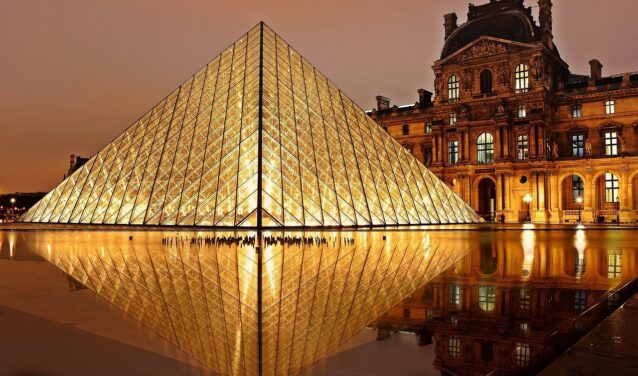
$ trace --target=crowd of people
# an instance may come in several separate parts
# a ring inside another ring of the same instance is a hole
[[[223,236],[199,236],[195,237],[181,236],[166,237],[162,238],[162,244],[169,245],[183,246],[186,244],[201,246],[229,246],[233,245],[242,247],[245,246],[255,246],[257,239],[255,235],[249,236],[221,235]],[[332,246],[341,245],[354,245],[355,241],[353,238],[333,236],[334,237],[314,236],[273,236],[269,235],[263,237],[264,246],[285,245],[285,246],[298,245],[323,245],[332,244]]]

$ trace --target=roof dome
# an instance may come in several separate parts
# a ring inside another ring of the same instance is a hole
[[[445,43],[441,55],[442,60],[482,36],[487,36],[520,42],[527,43],[538,41],[537,33],[535,32],[537,27],[529,16],[518,10],[510,10],[510,11],[494,14],[489,14],[476,19],[470,20],[453,31]]]
[[[491,0],[488,4],[477,5],[470,4],[466,22],[451,32],[446,39],[441,52],[441,59],[445,58],[483,36],[491,37],[526,43],[540,41],[540,30],[534,21],[531,8],[525,6],[522,0]],[[456,23],[456,16],[454,15],[454,28]]]

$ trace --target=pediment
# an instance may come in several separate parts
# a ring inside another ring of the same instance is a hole
[[[532,44],[512,41],[486,36],[482,36],[466,46],[446,58],[439,61],[437,65],[460,62],[483,58],[515,52],[518,52],[527,49],[532,49],[536,47]]]

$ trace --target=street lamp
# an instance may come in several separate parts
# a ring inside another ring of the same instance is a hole
[[[578,196],[577,198],[576,196],[576,202],[578,205],[578,224],[581,224],[581,212],[582,208],[583,198],[582,196]]]
[[[523,197],[523,201],[527,204],[527,217],[526,221],[529,222],[531,222],[531,206],[532,198],[531,194],[528,193]]]

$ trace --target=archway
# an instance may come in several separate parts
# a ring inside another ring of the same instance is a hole
[[[574,174],[565,176],[561,182],[560,191],[560,208],[562,212],[562,220],[566,222],[578,221],[580,211],[584,208],[585,190],[585,184],[584,180],[581,176]]]
[[[483,178],[479,183],[478,189],[479,193],[478,202],[478,214],[488,221],[493,221],[495,217],[496,211],[496,186],[493,180],[487,178]]]

